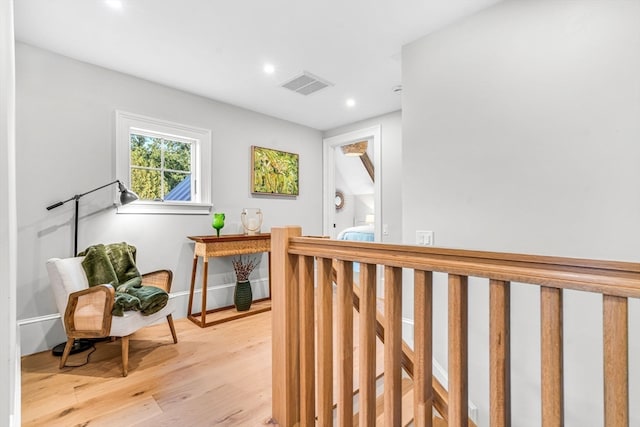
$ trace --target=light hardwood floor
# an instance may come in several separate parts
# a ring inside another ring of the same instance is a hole
[[[90,357],[89,363],[81,367],[58,369],[59,358],[47,351],[22,358],[22,426],[68,427],[75,426],[153,426],[190,427],[213,426],[262,426],[271,425],[271,311],[202,329],[186,319],[174,320],[179,343],[173,344],[168,325],[164,322],[138,331],[131,337],[129,356],[129,375],[122,378],[120,350],[120,341],[95,343],[96,350]],[[354,391],[358,388],[359,377],[358,346],[359,315],[354,309]],[[403,425],[407,425],[412,415],[411,394],[407,393],[403,398]],[[377,339],[376,352],[376,374],[381,375],[383,371],[383,346]],[[75,365],[84,363],[89,351],[69,356],[68,364]],[[337,366],[334,361],[334,378],[337,373]],[[376,425],[383,425],[381,416]],[[337,347],[334,333],[334,353]],[[334,389],[334,400],[338,393]]]
[[[58,369],[59,358],[48,352],[22,357],[22,426],[181,426],[262,426],[269,423],[271,411],[271,312],[266,312],[250,317],[202,329],[186,319],[175,320],[179,343],[173,344],[166,322],[143,329],[132,336],[130,344],[129,376],[121,377],[120,342],[98,342],[88,364],[82,367]],[[71,355],[68,364],[79,364],[85,361],[88,352]]]

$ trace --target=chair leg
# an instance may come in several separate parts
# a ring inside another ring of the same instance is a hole
[[[65,366],[66,362],[74,343],[75,339],[73,338],[68,338],[60,360],[59,369],[61,369]]]
[[[177,336],[174,325],[172,317],[172,314],[170,314],[166,316],[170,328],[174,343],[177,343],[178,341]]]
[[[128,374],[128,367],[129,345],[129,336],[125,336],[121,338],[122,342],[121,344],[122,348],[122,361],[123,373],[123,377],[126,377]]]

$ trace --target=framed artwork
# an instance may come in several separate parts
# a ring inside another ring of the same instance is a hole
[[[286,196],[297,196],[299,193],[299,155],[297,154],[256,146],[251,146],[251,192],[254,194],[262,194]]]

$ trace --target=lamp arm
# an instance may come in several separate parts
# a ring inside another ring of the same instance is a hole
[[[93,189],[74,197],[78,198],[78,199],[86,195],[101,189],[116,183],[120,184],[120,181],[117,179],[109,183]]]
[[[71,199],[64,201],[60,201],[55,203],[51,205],[46,208],[47,210],[51,210],[58,207],[63,205],[65,203],[73,199]]]
[[[74,196],[66,200],[57,202],[51,205],[46,208],[47,210],[51,210],[60,206],[68,202],[77,199],[75,198],[79,198],[79,196],[75,195]]]
[[[46,208],[47,210],[51,210],[63,205],[64,204],[70,201],[74,200],[78,200],[82,197],[86,195],[106,187],[116,183],[121,184],[120,180],[116,180],[106,184],[98,187],[81,194],[77,195],[75,195],[72,197],[66,200],[57,202],[51,205]]]

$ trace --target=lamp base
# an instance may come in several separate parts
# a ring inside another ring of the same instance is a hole
[[[83,352],[91,348],[93,344],[92,340],[88,339],[75,339],[73,345],[71,349],[70,354],[74,354],[78,353]],[[53,347],[52,352],[53,356],[61,357],[64,351],[66,345],[66,341]]]

